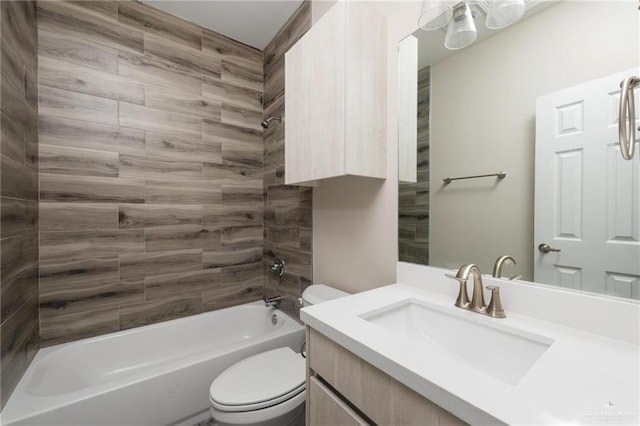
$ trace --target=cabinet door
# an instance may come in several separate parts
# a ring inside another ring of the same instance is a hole
[[[345,426],[361,426],[369,424],[357,414],[328,388],[314,376],[309,379],[310,388],[309,415],[309,426],[332,426],[336,425]]]
[[[285,54],[285,184],[294,184],[342,175],[344,174],[345,91],[345,4],[339,2]]]

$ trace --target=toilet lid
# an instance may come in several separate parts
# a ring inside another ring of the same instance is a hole
[[[304,390],[305,384],[305,359],[288,347],[283,347],[258,354],[245,359],[229,367],[214,380],[210,388],[210,400],[214,407],[223,411],[245,411],[259,409],[274,405],[291,398]]]

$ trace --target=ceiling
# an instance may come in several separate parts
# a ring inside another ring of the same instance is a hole
[[[301,4],[303,0],[235,0],[231,1],[209,0],[142,0],[147,4],[205,27],[231,38],[261,50],[270,42],[287,20]]]

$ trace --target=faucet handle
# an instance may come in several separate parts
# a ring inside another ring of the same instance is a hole
[[[469,304],[469,299],[467,291],[467,279],[462,278],[449,274],[445,274],[445,277],[458,281],[460,285],[459,292],[456,301],[454,305],[458,307],[466,308]]]
[[[486,288],[491,291],[491,296],[489,304],[486,310],[486,314],[492,317],[497,318],[505,318],[506,316],[501,302],[500,293],[500,286],[487,286]]]

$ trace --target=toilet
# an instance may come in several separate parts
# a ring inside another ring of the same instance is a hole
[[[223,371],[211,384],[209,393],[210,411],[217,425],[222,426],[240,425],[247,426],[300,426],[304,425],[306,364],[303,357],[288,347],[282,347],[257,354],[240,361]],[[345,292],[320,284],[309,286],[302,294],[303,307],[349,295]]]

